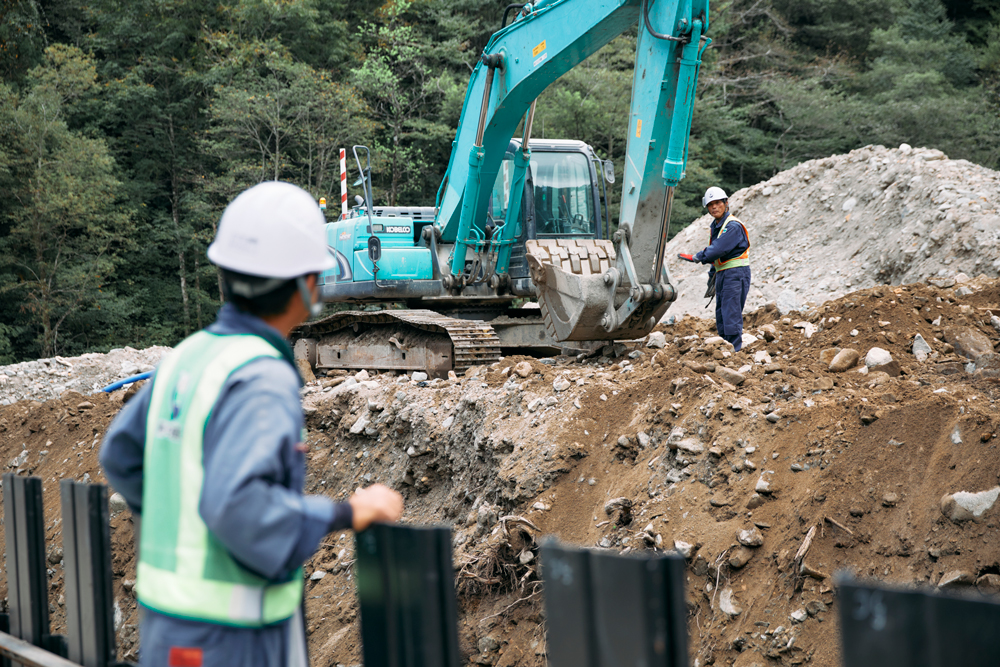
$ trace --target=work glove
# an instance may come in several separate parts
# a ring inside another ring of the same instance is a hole
[[[702,263],[706,262],[704,255],[704,251],[700,251],[694,255],[694,261]]]
[[[678,253],[678,258],[689,262],[694,262],[696,261],[694,257],[690,254],[680,253],[679,255]]]

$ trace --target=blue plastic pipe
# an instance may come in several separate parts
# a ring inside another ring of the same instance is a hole
[[[128,384],[148,379],[152,376],[153,371],[146,372],[117,381],[103,388],[101,391],[109,393],[114,391]]]

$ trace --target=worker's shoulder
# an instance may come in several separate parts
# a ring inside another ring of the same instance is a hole
[[[298,392],[300,385],[299,376],[296,370],[285,359],[271,356],[262,356],[251,360],[233,372],[227,382],[227,386],[244,385],[255,390],[265,391],[282,395],[293,395],[298,401]]]

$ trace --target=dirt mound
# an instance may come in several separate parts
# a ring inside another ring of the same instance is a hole
[[[91,353],[71,358],[55,357],[0,367],[0,405],[7,405],[24,400],[48,400],[58,398],[65,392],[70,391],[91,394],[116,381],[152,370],[170,348],[158,346],[140,350],[128,347],[115,349],[105,354]]]
[[[841,155],[805,162],[762,183],[736,192],[729,201],[734,212],[750,228],[753,283],[747,304],[751,310],[773,301],[785,312],[838,297],[853,290],[884,284],[910,283],[930,277],[949,277],[961,273],[996,277],[1000,266],[1000,173],[962,160],[951,160],[938,150],[912,149],[905,144],[897,149],[869,146]],[[706,266],[670,259],[670,270],[681,295],[667,315],[704,317]],[[707,245],[710,217],[704,215],[668,243],[668,258],[676,258],[676,253],[697,251]]]
[[[402,375],[365,373],[352,383],[323,377],[303,390],[309,437],[308,490],[340,498],[359,485],[383,481],[406,495],[408,523],[449,523],[453,529],[462,652],[477,665],[544,665],[545,639],[536,545],[550,534],[569,544],[626,552],[678,550],[688,558],[689,629],[693,664],[839,664],[836,597],[830,577],[840,569],[895,583],[996,590],[1000,563],[994,541],[1000,510],[984,500],[979,518],[955,508],[971,495],[998,487],[998,357],[993,312],[1000,313],[1000,281],[975,280],[953,287],[920,284],[868,287],[807,311],[786,313],[764,308],[746,318],[756,340],[737,353],[715,335],[712,321],[689,318],[657,327],[667,338],[662,350],[637,343],[607,347],[608,355],[585,360],[509,358],[455,380],[412,381]],[[50,550],[59,543],[57,480],[64,474],[101,480],[93,444],[119,405],[120,397],[66,396],[60,401],[0,407],[0,462],[45,479]],[[353,539],[348,532],[329,535],[305,570],[310,650],[315,664],[358,664],[360,652],[353,574]],[[115,596],[122,611],[122,655],[135,656],[134,562],[127,511],[114,518]],[[61,568],[53,557],[55,625],[58,631]],[[917,333],[930,350],[914,349]],[[839,352],[843,370],[830,370]]]

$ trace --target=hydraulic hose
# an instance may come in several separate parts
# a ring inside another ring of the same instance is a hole
[[[101,391],[107,393],[112,392],[128,384],[148,379],[152,376],[153,371],[149,371],[144,373],[138,374],[115,382],[103,388]]]
[[[641,7],[641,11],[647,31],[655,38],[663,40],[667,40],[681,42],[686,41],[681,38],[659,33],[653,29],[649,19],[649,8],[650,0],[642,0]]]

